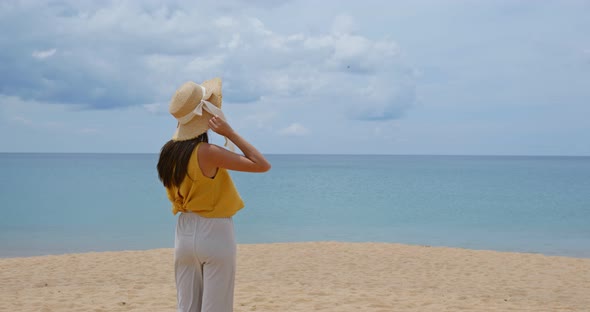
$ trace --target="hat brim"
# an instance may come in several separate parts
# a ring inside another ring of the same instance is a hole
[[[179,125],[174,134],[171,140],[178,141],[183,141],[193,139],[206,132],[209,128],[208,121],[213,117],[208,111],[202,110],[202,116],[196,115],[187,123]],[[207,94],[211,94],[207,101],[208,101],[221,109],[222,105],[222,82],[220,78],[214,78],[204,82],[201,84],[206,90]]]

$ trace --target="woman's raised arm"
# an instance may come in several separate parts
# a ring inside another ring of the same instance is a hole
[[[215,132],[226,137],[234,143],[244,154],[243,156],[212,144],[203,144],[199,150],[199,157],[204,164],[208,167],[219,167],[237,171],[254,172],[266,172],[272,167],[265,157],[253,146],[232,129],[228,123],[219,117],[215,116],[209,120],[209,127]]]

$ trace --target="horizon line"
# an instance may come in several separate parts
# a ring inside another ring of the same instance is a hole
[[[263,153],[264,155],[275,156],[298,156],[296,155],[304,156],[449,156],[462,157],[466,156],[477,157],[590,157],[590,155],[553,154],[402,154],[404,153],[396,154],[389,154],[385,153],[373,154],[348,154],[336,153],[332,154],[326,153]],[[0,154],[44,154],[63,155],[68,154],[91,155],[101,154],[118,155],[156,155],[160,152],[4,152],[0,151]]]

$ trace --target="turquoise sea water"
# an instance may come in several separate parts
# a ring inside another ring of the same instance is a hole
[[[331,240],[360,242],[375,241],[526,252],[583,257],[590,257],[590,157],[418,156],[273,155],[269,155],[273,170],[264,174],[231,173],[246,204],[245,208],[234,217],[238,243],[254,243]],[[0,154],[0,257],[22,256],[78,252],[173,247],[175,218],[155,172],[157,154]]]

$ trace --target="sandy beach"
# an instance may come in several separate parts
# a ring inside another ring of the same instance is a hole
[[[298,243],[239,245],[235,301],[235,311],[526,311],[590,311],[590,259],[545,256],[532,254],[469,250],[464,249],[377,243],[355,243],[313,242]],[[107,252],[21,258],[0,258],[0,311],[174,311],[176,303],[173,269],[173,249],[156,249],[144,251]]]

